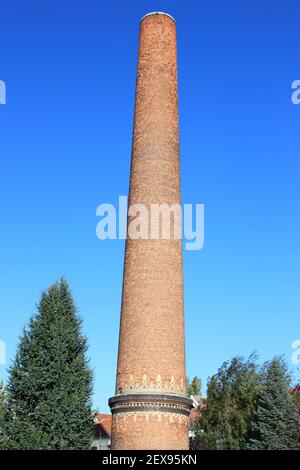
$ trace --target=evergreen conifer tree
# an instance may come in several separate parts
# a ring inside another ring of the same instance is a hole
[[[81,332],[82,321],[78,316],[67,282],[63,279],[50,287],[47,291],[42,293],[37,315],[32,317],[20,340],[15,360],[10,369],[7,391],[7,398],[8,404],[5,411],[4,432],[0,444],[2,448],[25,449],[89,449],[91,442],[92,416],[91,404],[92,382],[92,374],[86,357],[87,341]]]
[[[266,372],[266,378],[259,397],[257,407],[251,427],[251,437],[248,446],[249,449],[264,449],[283,450],[300,448],[299,437],[299,415],[295,410],[293,399],[289,390],[290,380],[285,362],[280,358],[275,358],[267,365]]]
[[[3,382],[4,381],[0,381],[0,442],[3,437],[3,433],[4,431],[3,427],[4,415],[5,397],[5,388]]]

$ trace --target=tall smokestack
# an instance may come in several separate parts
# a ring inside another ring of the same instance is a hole
[[[112,449],[150,449],[188,449],[188,426],[191,401],[186,396],[183,291],[182,268],[182,243],[171,230],[171,238],[165,239],[160,232],[158,239],[134,239],[127,237],[125,256],[122,303],[116,387],[116,395],[109,400],[113,417],[112,434]],[[149,14],[142,18],[140,26],[139,49],[129,199],[129,207],[135,204],[143,204],[150,211],[153,204],[181,204],[178,123],[176,28],[175,20],[169,15],[157,12]],[[176,222],[173,216],[170,229],[175,228]],[[128,227],[133,219],[132,213],[128,218]]]

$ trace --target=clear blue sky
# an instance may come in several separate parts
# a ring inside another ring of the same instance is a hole
[[[0,79],[7,83],[7,105],[0,105],[0,153],[1,157],[0,196],[1,243],[0,250],[0,339],[6,341],[8,360],[13,359],[19,334],[35,309],[41,290],[64,274],[71,285],[90,345],[89,354],[96,374],[94,405],[107,411],[106,399],[114,393],[124,248],[124,241],[99,241],[95,234],[97,205],[104,202],[117,203],[118,196],[127,194],[128,187],[138,39],[139,19],[148,12],[156,10],[169,12],[177,19],[182,183],[183,203],[205,203],[205,246],[202,251],[184,251],[187,376],[200,375],[205,382],[223,361],[237,354],[246,355],[257,349],[262,361],[284,353],[290,362],[292,340],[300,338],[299,311],[299,268],[300,264],[299,183],[300,107],[291,104],[291,82],[300,78],[299,55],[299,2],[295,0],[280,2],[269,0],[244,1],[236,0],[135,1],[65,0],[2,0],[0,9],[1,29]],[[7,376],[3,364],[0,368],[0,378]]]

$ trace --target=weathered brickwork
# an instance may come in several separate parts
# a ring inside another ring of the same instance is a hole
[[[180,415],[172,414],[167,414],[151,412],[144,412],[140,413],[123,413],[115,415],[113,419],[112,430],[112,435],[117,437],[117,446],[113,445],[115,449],[124,450],[129,449],[140,450],[138,449],[147,450],[151,449],[158,450],[183,450],[188,449],[188,418]]]
[[[181,240],[172,239],[166,240],[160,236],[158,240],[139,240],[127,239],[125,255],[122,306],[116,388],[116,395],[152,393],[184,396],[186,387],[185,372],[184,320],[183,303],[182,256]],[[143,18],[140,27],[139,52],[137,79],[129,199],[129,205],[142,203],[149,208],[152,203],[181,203],[179,153],[176,40],[176,25],[172,18],[164,14],[152,14]],[[155,411],[127,412],[113,413],[112,448],[117,449],[188,449],[187,418],[179,415]],[[174,228],[174,219],[171,224],[171,236]]]

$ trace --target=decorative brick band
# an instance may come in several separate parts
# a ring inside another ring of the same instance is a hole
[[[121,382],[121,377],[119,380],[122,384],[121,390],[116,390],[116,395],[123,394],[128,394],[133,395],[142,393],[145,394],[159,394],[163,395],[176,394],[185,396],[185,381],[183,377],[179,378],[173,376],[166,379],[166,376],[162,379],[160,373],[155,377],[151,378],[145,374],[141,377],[126,376],[124,374]]]
[[[171,413],[179,415],[189,416],[193,404],[191,399],[181,396],[173,395],[151,394],[145,394],[141,393],[139,394],[117,395],[109,399],[109,404],[112,414],[122,413],[145,412],[151,412]]]

